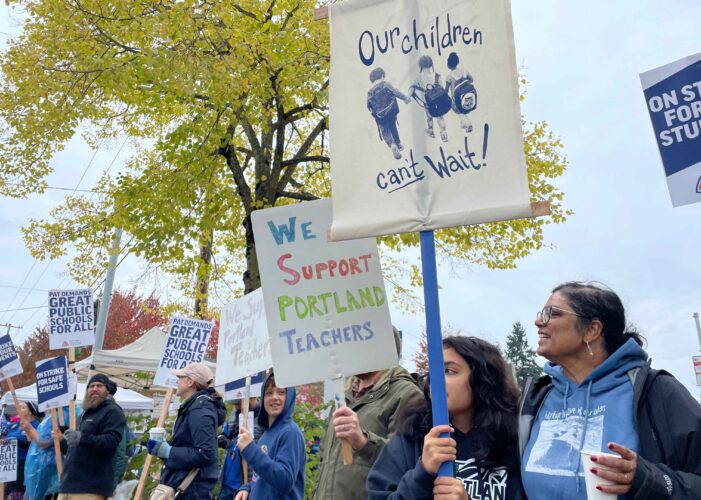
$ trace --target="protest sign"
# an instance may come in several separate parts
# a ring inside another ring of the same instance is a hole
[[[14,439],[0,442],[0,482],[5,483],[15,481],[17,477],[18,458],[17,451],[17,440]]]
[[[699,356],[693,356],[692,359],[694,367],[696,378],[697,385],[701,386],[701,355]]]
[[[60,356],[43,360],[36,363],[36,371],[38,403],[39,409],[42,412],[52,408],[59,408],[68,405],[70,399],[69,388],[67,360],[65,356]]]
[[[163,353],[157,369],[153,384],[158,386],[174,388],[177,386],[177,377],[170,372],[175,369],[182,369],[191,363],[202,361],[206,350],[213,325],[211,321],[200,320],[180,317],[173,317],[170,324]]]
[[[318,200],[252,212],[252,219],[276,380],[277,385],[285,387],[387,368],[397,364],[397,355],[375,238],[329,243],[327,236],[331,220],[331,200]]]
[[[222,308],[218,343],[216,377],[216,384],[221,385],[237,380],[272,367],[272,359],[270,353],[270,345],[263,301],[263,291],[259,288]]]
[[[231,382],[225,384],[224,397],[224,401],[230,401],[238,399],[243,399],[245,395],[246,378],[241,378],[241,379]],[[260,397],[262,390],[263,377],[261,374],[251,376],[250,397]]]
[[[532,216],[524,153],[509,0],[405,0],[400,9],[396,0],[351,0],[329,5],[331,32],[330,122],[333,214],[333,240],[409,232]]]
[[[65,348],[94,345],[94,319],[93,296],[91,289],[78,289],[76,290],[49,290],[49,342],[51,350]]]
[[[666,177],[668,188],[673,206],[681,206],[701,201],[701,52],[641,74],[640,78]]]
[[[10,335],[0,336],[0,380],[4,380],[17,375],[21,374],[23,370]]]

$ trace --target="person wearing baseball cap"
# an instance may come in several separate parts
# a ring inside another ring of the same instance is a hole
[[[192,363],[179,370],[170,370],[177,378],[177,386],[176,395],[180,397],[182,402],[179,408],[171,439],[158,441],[150,438],[147,444],[148,452],[165,460],[159,483],[177,490],[191,471],[198,469],[194,479],[178,498],[183,500],[211,498],[218,478],[218,459],[217,430],[224,422],[226,415],[226,408],[221,397],[211,386],[214,377],[212,372],[204,363]]]
[[[126,421],[124,413],[114,400],[112,395],[116,390],[116,384],[101,372],[90,377],[82,404],[83,412],[77,430],[69,429],[61,435],[60,431],[56,431],[62,438],[63,444],[67,444],[67,452],[61,479],[59,500],[71,500],[81,498],[106,498],[112,495],[114,488],[114,466],[125,429]]]

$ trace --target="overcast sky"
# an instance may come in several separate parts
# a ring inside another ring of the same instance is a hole
[[[521,261],[517,270],[495,271],[473,266],[463,268],[458,274],[440,271],[442,323],[503,344],[513,322],[522,321],[532,346],[538,341],[533,321],[554,286],[566,280],[597,280],[606,283],[621,295],[630,318],[647,339],[654,367],[668,369],[698,397],[691,360],[692,354],[700,354],[692,313],[701,309],[701,204],[672,208],[640,85],[639,73],[701,51],[698,33],[701,5],[698,0],[679,0],[673,3],[649,0],[618,2],[566,2],[551,0],[515,0],[512,5],[517,58],[529,81],[522,111],[528,121],[546,120],[563,142],[571,165],[557,184],[566,193],[565,205],[576,213],[563,225],[547,227],[545,234],[549,247]],[[65,278],[63,263],[34,262],[24,249],[19,227],[32,217],[42,218],[61,201],[66,192],[55,190],[20,201],[0,198],[0,311],[45,306],[47,289],[78,286]],[[101,148],[91,165],[92,152],[76,138],[52,163],[62,173],[50,177],[50,186],[74,188],[87,168],[80,189],[90,189],[101,172],[113,162],[115,170],[127,158],[127,151],[118,152],[120,143]],[[0,323],[10,322],[25,328],[12,332],[18,343],[39,323],[46,322],[45,308],[0,313]],[[424,323],[423,316],[393,311],[393,321],[406,333],[404,358],[409,358]],[[0,43],[18,30],[4,5],[0,6]],[[117,286],[130,287],[139,263],[131,263],[129,269],[117,271]],[[144,293],[152,292],[154,284],[141,284]],[[20,286],[35,290],[16,290]]]

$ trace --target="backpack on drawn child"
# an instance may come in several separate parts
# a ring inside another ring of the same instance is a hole
[[[372,116],[377,120],[381,122],[390,122],[394,120],[399,112],[399,109],[396,96],[395,95],[390,88],[385,85],[379,85],[369,91],[368,103]]]
[[[464,77],[457,80],[453,88],[453,99],[456,111],[460,114],[466,114],[474,110],[477,104],[477,95],[475,87],[474,87],[472,78],[468,77]]]
[[[438,118],[443,116],[450,111],[452,101],[446,90],[439,83],[439,75],[435,74],[435,83],[427,85],[424,93],[423,102],[414,92],[413,97],[421,106],[425,108],[432,117]]]

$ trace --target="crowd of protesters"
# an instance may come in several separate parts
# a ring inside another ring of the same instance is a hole
[[[429,382],[398,367],[349,377],[345,394],[346,404],[332,411],[318,450],[317,480],[311,489],[314,500],[331,499],[587,499],[581,450],[595,451],[590,472],[606,481],[597,488],[619,498],[701,499],[701,406],[675,378],[665,371],[652,369],[639,333],[627,325],[623,306],[617,294],[601,284],[572,282],[556,287],[537,316],[538,354],[547,359],[542,376],[520,388],[497,346],[475,337],[453,336],[443,339],[444,371],[449,425],[433,425]],[[204,363],[194,363],[174,372],[181,403],[169,438],[152,436],[147,442],[147,452],[163,461],[159,484],[149,493],[152,500],[177,497],[182,500],[216,498],[220,500],[304,499],[309,443],[294,420],[296,388],[278,386],[272,372],[265,377],[260,397],[248,401],[254,420],[253,429],[241,418],[243,402],[237,401],[226,421],[226,405],[212,386],[214,375]],[[32,402],[21,402],[17,416],[2,425],[3,438],[18,440],[18,480],[5,485],[5,498],[77,500],[108,499],[124,474],[129,433],[124,414],[113,398],[118,387],[100,373],[89,380],[76,429],[52,430],[53,421]],[[63,475],[57,475],[53,440],[59,440],[64,458]],[[444,477],[437,475],[442,462],[454,461],[453,474]],[[344,464],[342,442],[350,444],[353,463]],[[401,353],[401,340],[395,329],[396,350]],[[69,421],[66,407],[61,421]]]

